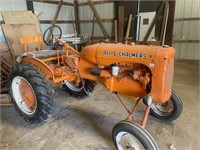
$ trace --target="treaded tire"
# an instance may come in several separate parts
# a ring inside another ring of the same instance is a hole
[[[85,79],[84,82],[85,82],[84,85],[83,85],[80,87],[76,87],[72,84],[66,81],[65,80],[65,84],[63,86],[66,91],[67,92],[72,96],[77,98],[80,99],[84,98],[88,96],[89,96],[90,93],[92,93],[95,87],[95,82],[88,80]]]
[[[44,75],[34,66],[30,64],[20,64],[13,67],[9,76],[9,81],[10,93],[12,100],[14,103],[16,107],[16,109],[25,120],[26,121],[32,124],[35,123],[40,123],[46,121],[50,116],[52,112],[53,102],[53,92],[51,88],[51,83],[47,81]],[[13,87],[16,87],[14,81],[17,78],[21,78],[25,80],[28,83],[32,90],[35,96],[36,105],[35,109],[36,110],[31,113],[32,114],[24,112],[16,102],[20,100],[15,99],[16,92],[12,90],[17,90]]]
[[[159,150],[159,149],[155,141],[151,135],[143,128],[138,124],[137,123],[133,123],[129,121],[121,121],[115,125],[112,132],[112,139],[116,149],[119,150],[124,150],[129,149],[126,147],[131,146],[131,147],[128,148],[137,150],[139,149],[144,150]],[[126,148],[124,149],[125,146]]]
[[[174,90],[172,90],[172,94],[169,101],[167,102],[170,102],[172,106],[171,110],[170,110],[167,112],[166,112],[159,110],[163,108],[161,107],[163,106],[156,106],[156,104],[152,104],[150,111],[150,114],[156,118],[165,122],[171,122],[177,119],[181,114],[183,109],[183,105],[181,99],[178,95]],[[168,107],[166,106],[163,107],[164,110],[164,107]],[[160,109],[158,108],[160,107]]]

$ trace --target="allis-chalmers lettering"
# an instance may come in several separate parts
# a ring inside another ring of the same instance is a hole
[[[146,53],[137,53],[123,52],[111,51],[105,50],[104,53],[104,55],[109,56],[117,56],[122,57],[137,58],[146,59]]]

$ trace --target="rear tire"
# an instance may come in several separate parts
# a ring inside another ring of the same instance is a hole
[[[95,84],[93,81],[87,80],[85,79],[79,87],[75,86],[73,83],[67,82],[65,79],[64,83],[65,83],[63,86],[67,93],[68,92],[71,96],[81,99],[86,97],[94,90]]]
[[[29,64],[21,64],[13,67],[10,74],[9,79],[10,94],[13,101],[16,107],[16,109],[25,120],[26,121],[32,124],[35,123],[40,123],[47,120],[49,118],[52,111],[53,103],[53,93],[51,88],[51,84],[46,80],[44,75],[34,66]]]
[[[151,106],[150,112],[152,116],[154,116],[156,118],[165,122],[171,122],[177,119],[181,114],[183,109],[183,105],[181,99],[178,95],[174,90],[172,90],[172,94],[170,98],[166,103],[162,104],[157,104],[153,103]]]
[[[159,149],[155,141],[151,135],[143,128],[138,124],[127,121],[121,121],[115,125],[112,132],[112,137],[114,145],[117,150],[154,150],[158,150]]]

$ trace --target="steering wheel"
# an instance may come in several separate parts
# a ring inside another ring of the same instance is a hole
[[[54,39],[54,36],[58,36],[56,37],[61,38],[62,36],[62,31],[60,27],[56,25],[55,25],[48,27],[45,31],[43,35],[43,40],[46,45],[49,46],[55,45],[57,43]]]

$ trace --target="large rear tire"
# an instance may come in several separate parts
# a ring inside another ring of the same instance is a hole
[[[152,103],[150,111],[151,115],[152,115],[156,118],[165,122],[171,122],[177,119],[181,114],[183,109],[183,105],[181,99],[178,95],[174,90],[172,90],[172,94],[170,98],[167,102],[159,104]]]
[[[67,82],[65,79],[64,83],[65,83],[63,86],[66,91],[67,92],[72,96],[80,99],[83,98],[87,97],[94,89],[95,85],[96,84],[92,81],[84,79],[79,86],[77,86],[72,82]]]
[[[35,123],[40,123],[47,120],[49,118],[52,111],[53,103],[53,93],[51,88],[51,84],[46,80],[44,75],[34,66],[29,64],[21,64],[13,67],[10,74],[9,79],[10,94],[13,101],[16,107],[16,109],[25,120],[26,121],[32,124]]]
[[[159,149],[155,141],[149,133],[143,128],[138,124],[127,121],[121,121],[115,125],[112,132],[112,138],[116,149],[119,150],[157,150]]]

